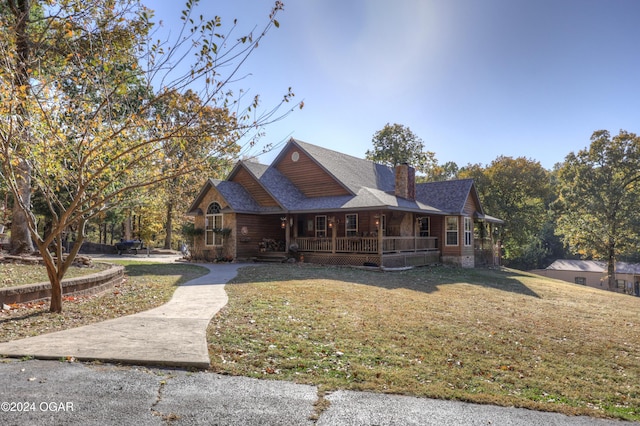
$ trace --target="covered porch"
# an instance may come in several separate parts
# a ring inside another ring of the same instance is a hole
[[[281,218],[282,227],[285,231],[286,245],[305,262],[338,265],[363,265],[393,267],[416,266],[434,264],[440,262],[439,238],[431,235],[432,218],[420,216],[411,213],[395,211],[360,211],[351,213],[340,212],[323,214],[293,214]]]
[[[344,265],[397,267],[420,266],[448,263],[455,264],[451,259],[468,258],[471,265],[486,266],[499,264],[499,258],[496,254],[496,246],[491,241],[491,225],[478,218],[472,219],[473,225],[467,233],[462,216],[456,218],[454,231],[446,228],[446,219],[453,216],[430,215],[394,210],[375,211],[299,213],[256,215],[237,214],[233,224],[235,239],[228,241],[236,244],[236,258],[270,261],[283,261],[290,257],[306,263],[333,265]],[[453,232],[453,241],[445,244],[445,236],[451,240]],[[225,224],[232,224],[232,220],[225,219]]]
[[[294,243],[305,262],[338,265],[362,265],[392,267],[423,266],[439,263],[440,259],[440,252],[438,248],[438,242],[436,237],[385,237],[381,239],[370,237],[359,238],[347,237],[333,238],[295,238]]]

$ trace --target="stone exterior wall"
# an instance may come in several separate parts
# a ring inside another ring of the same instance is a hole
[[[473,255],[466,255],[461,257],[461,266],[464,268],[474,268],[475,266],[475,256]]]
[[[237,222],[235,213],[228,213],[223,215],[223,224],[225,228],[230,228],[232,231],[228,236],[224,237],[223,244],[223,256],[230,259],[236,259],[237,255],[237,228],[236,224]]]
[[[460,267],[467,268],[471,268],[475,267],[475,261],[474,256],[442,256],[442,263],[445,264]]]
[[[415,230],[415,222],[413,218],[413,214],[405,213],[400,225],[400,236],[414,236]]]
[[[415,169],[407,164],[400,164],[395,167],[395,195],[410,200],[415,200],[416,191],[415,176]]]
[[[197,260],[213,261],[220,257],[231,259],[236,259],[236,215],[233,213],[223,214],[223,227],[232,229],[229,235],[224,237],[222,246],[209,246],[205,245],[205,237],[204,233],[194,238],[194,246],[191,251],[192,257]],[[211,189],[203,198],[202,202],[198,207],[203,213],[195,216],[194,223],[195,228],[205,230],[205,225],[206,212],[209,205],[214,202],[218,202],[223,210],[228,206],[220,195],[217,190]]]

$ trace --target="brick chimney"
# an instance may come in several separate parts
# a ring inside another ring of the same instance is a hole
[[[413,201],[415,200],[416,193],[415,174],[415,169],[406,163],[402,163],[395,167],[395,195],[402,198]]]

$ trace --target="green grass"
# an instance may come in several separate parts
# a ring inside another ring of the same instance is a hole
[[[45,267],[41,265],[28,265],[22,264],[0,263],[0,288],[4,288],[49,281]],[[95,273],[108,268],[108,265],[101,263],[94,263],[89,267],[80,267],[74,266],[70,267],[65,275],[65,279],[78,277]]]
[[[127,261],[114,262],[125,266],[126,279],[123,283],[106,292],[94,296],[64,297],[63,302],[63,312],[59,314],[48,313],[49,302],[36,302],[17,305],[11,311],[0,311],[0,342],[8,341],[76,327],[148,310],[166,303],[170,299],[178,285],[208,273],[208,269],[200,266],[185,264],[173,264]]]
[[[343,389],[374,391],[477,402],[586,415],[640,420],[640,299],[593,289],[514,271],[474,270],[439,267],[389,273],[313,266],[271,265],[243,269],[227,288],[229,303],[214,319],[207,330],[213,371],[262,378],[274,378],[318,385],[324,391]]]

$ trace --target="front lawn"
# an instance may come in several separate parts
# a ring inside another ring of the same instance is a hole
[[[475,270],[438,267],[388,273],[306,265],[271,265],[240,269],[239,276],[226,286],[230,302],[211,322],[208,335],[212,366],[215,372],[320,385],[322,391],[345,389],[393,393],[522,407],[566,413],[640,420],[640,298],[616,294],[515,271]]]
[[[0,263],[0,288],[5,288],[43,282],[50,282],[46,270],[46,268],[42,265],[15,264],[13,263]],[[78,277],[95,273],[109,268],[109,265],[101,262],[95,262],[88,266],[71,266],[65,275],[65,279]]]
[[[48,313],[49,301],[44,301],[15,305],[8,311],[0,310],[0,342],[8,341],[76,327],[144,311],[160,306],[169,300],[178,285],[208,273],[208,269],[200,266],[176,263],[162,263],[125,261],[117,261],[117,263],[125,266],[125,281],[111,289],[98,295],[88,296],[69,296],[63,298],[63,312],[59,314]]]

